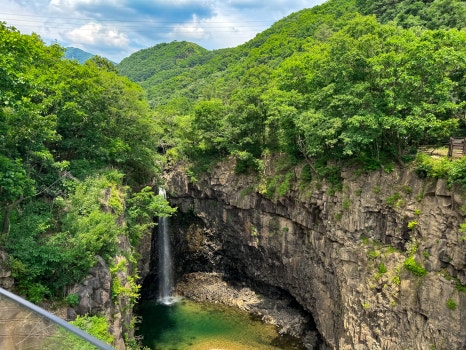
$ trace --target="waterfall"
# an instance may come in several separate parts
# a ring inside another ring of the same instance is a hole
[[[171,252],[169,233],[169,221],[167,217],[159,217],[158,222],[158,263],[159,285],[159,297],[158,302],[168,305],[177,301],[172,294],[173,286],[172,269],[173,271]],[[160,188],[158,193],[166,199],[166,193],[164,189]]]

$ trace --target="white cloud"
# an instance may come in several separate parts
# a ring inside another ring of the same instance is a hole
[[[97,23],[89,23],[63,34],[73,45],[88,46],[100,48],[126,48],[129,44],[130,41],[127,35],[119,32],[117,28],[110,29]]]
[[[51,0],[50,5],[55,7],[58,8],[76,8],[81,6],[100,5],[104,5],[109,7],[114,6],[119,4],[119,2],[115,0]]]
[[[168,36],[174,39],[181,38],[185,40],[197,40],[205,38],[206,32],[204,28],[203,29],[203,24],[196,15],[193,15],[192,21],[182,24],[176,24],[173,28],[173,32]]]
[[[76,46],[86,51],[104,56],[117,62],[137,50],[164,42],[176,40],[192,41],[208,49],[214,49],[237,46],[251,39],[258,33],[266,29],[278,20],[295,11],[321,4],[325,0],[270,0],[266,1],[250,0],[112,0],[0,0],[0,16],[0,20],[6,20],[8,24],[16,27],[24,33],[37,32],[47,44],[54,41],[66,46]]]

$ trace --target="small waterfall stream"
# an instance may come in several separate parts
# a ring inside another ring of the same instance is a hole
[[[167,217],[159,217],[158,222],[158,262],[159,284],[159,296],[158,301],[163,304],[169,305],[177,301],[172,294],[173,288],[173,266],[172,262],[170,241],[169,232],[169,221]],[[166,199],[166,193],[164,189],[160,188],[158,193]]]

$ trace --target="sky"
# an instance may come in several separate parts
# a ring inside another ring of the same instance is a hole
[[[279,20],[294,12],[323,3],[326,0],[144,0],[0,0],[0,20],[26,34],[38,33],[46,44],[57,43],[65,47],[76,47],[93,54],[105,57],[115,62],[120,61],[134,52],[163,42],[182,41],[190,41],[210,50],[237,46],[253,38]]]

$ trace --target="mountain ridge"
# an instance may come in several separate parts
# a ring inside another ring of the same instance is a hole
[[[95,56],[94,54],[90,53],[78,48],[74,47],[66,47],[64,57],[71,60],[76,60],[80,63],[83,64],[89,59]]]

